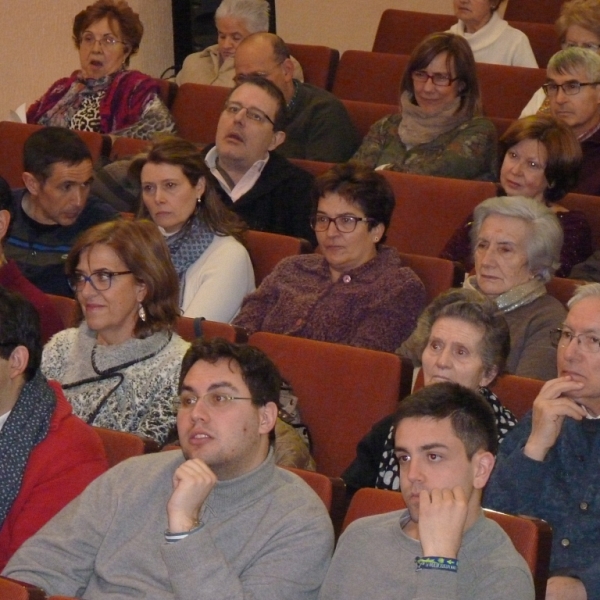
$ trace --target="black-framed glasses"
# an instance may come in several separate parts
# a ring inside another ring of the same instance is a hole
[[[600,84],[600,82],[587,82],[569,81],[563,84],[559,84],[552,82],[548,82],[542,85],[543,90],[547,96],[552,97],[556,96],[560,87],[565,95],[576,95],[580,93],[582,87],[596,85]]]
[[[564,50],[570,48],[581,48],[585,49],[590,50],[596,53],[600,50],[600,45],[595,43],[589,42],[580,43],[572,42],[563,42],[560,47]]]
[[[80,45],[93,47],[96,41],[104,48],[109,49],[114,48],[117,44],[121,44],[126,45],[126,43],[120,40],[113,35],[109,34],[106,34],[97,39],[92,32],[85,32],[80,38]]]
[[[356,228],[358,222],[374,223],[375,219],[363,217],[363,218],[350,215],[342,215],[332,218],[329,217],[323,214],[319,214],[311,216],[310,221],[311,228],[316,232],[320,232],[328,230],[331,222],[334,222],[336,228],[339,232],[346,233],[352,233]]]
[[[591,353],[596,353],[600,352],[600,337],[593,333],[586,333],[576,334],[568,329],[558,328],[550,331],[550,338],[551,342],[554,347],[567,347],[573,339],[577,339],[578,344],[584,352]]]
[[[76,292],[80,292],[84,287],[87,281],[98,292],[107,290],[111,287],[113,278],[117,276],[132,274],[130,270],[118,272],[114,272],[102,269],[102,270],[94,271],[88,276],[80,272],[76,272],[67,278],[70,288]]]
[[[442,87],[449,87],[452,83],[458,79],[458,77],[452,78],[449,74],[443,73],[436,73],[430,74],[423,70],[418,70],[412,72],[411,76],[413,80],[422,83],[426,83],[430,78],[434,85]]]
[[[233,116],[235,116],[243,110],[245,110],[246,119],[257,123],[262,124],[268,121],[274,128],[275,124],[274,121],[265,113],[259,109],[246,107],[236,102],[227,102],[224,107],[223,111]]]
[[[221,409],[229,405],[234,401],[243,400],[252,400],[252,397],[237,397],[216,391],[207,393],[199,397],[185,392],[180,396],[173,399],[173,405],[176,410],[189,410],[194,408],[198,401],[202,401],[207,407],[215,409]]]

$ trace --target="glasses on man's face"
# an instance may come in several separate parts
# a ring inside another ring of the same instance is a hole
[[[570,48],[581,48],[585,49],[590,50],[596,53],[600,50],[600,44],[589,42],[580,43],[572,42],[566,42],[561,43],[561,48],[564,50]]]
[[[235,116],[243,110],[245,110],[245,116],[247,120],[260,124],[268,122],[274,127],[274,121],[265,113],[259,109],[245,107],[239,103],[235,102],[227,102],[224,107],[223,111],[231,116]]]
[[[86,282],[89,282],[93,289],[99,292],[108,290],[111,287],[113,278],[117,276],[132,274],[130,270],[118,272],[113,272],[106,270],[99,270],[94,272],[87,276],[80,272],[76,272],[68,277],[68,283],[70,287],[74,292],[81,292],[85,286]]]
[[[550,338],[551,342],[554,347],[567,347],[575,338],[583,351],[589,353],[596,353],[600,352],[600,337],[593,333],[588,333],[576,334],[570,330],[565,328],[558,328],[550,331]]]
[[[542,85],[543,90],[547,96],[552,97],[556,96],[560,87],[565,95],[576,95],[580,93],[582,87],[587,86],[598,85],[600,82],[588,82],[582,83],[578,81],[570,81],[562,84],[558,84],[553,82],[548,82]]]
[[[452,78],[449,74],[443,73],[436,73],[430,74],[423,70],[412,71],[411,77],[412,75],[413,82],[426,83],[430,78],[434,85],[442,87],[450,86],[450,85],[459,78]]]
[[[103,49],[110,49],[115,48],[117,44],[126,44],[114,36],[115,35],[106,34],[97,39],[91,32],[86,32],[81,36],[80,41],[80,46],[90,47],[94,46],[97,41]]]
[[[198,401],[202,401],[208,408],[215,409],[222,409],[230,405],[232,402],[240,400],[252,400],[252,397],[237,397],[216,391],[207,393],[200,397],[185,392],[173,400],[173,403],[175,410],[190,410],[194,408]]]
[[[316,232],[320,232],[328,230],[331,222],[335,224],[336,229],[340,232],[345,233],[350,233],[355,231],[358,222],[375,222],[375,220],[371,218],[364,218],[348,215],[343,215],[333,218],[331,218],[323,214],[312,215],[310,222],[311,228]]]

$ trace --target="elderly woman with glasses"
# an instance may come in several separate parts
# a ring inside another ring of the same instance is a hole
[[[577,47],[589,50],[595,53],[600,53],[600,2],[596,0],[571,0],[564,3],[561,8],[561,13],[556,22],[556,29],[562,49]],[[523,117],[535,114],[550,114],[549,100],[541,87],[533,96],[522,112],[520,116]]]
[[[462,179],[494,180],[496,167],[496,131],[492,122],[482,116],[480,95],[473,54],[465,38],[449,33],[435,33],[425,38],[413,51],[401,83],[400,96],[400,112],[383,118],[373,125],[355,155],[355,159],[373,168]]]
[[[45,346],[42,357],[42,371],[48,378],[58,380],[76,414],[89,424],[140,434],[164,444],[176,419],[171,400],[177,393],[181,361],[189,345],[173,331],[179,311],[178,302],[178,278],[170,259],[168,248],[156,225],[148,221],[115,221],[92,227],[79,237],[69,253],[66,263],[68,281],[75,293],[81,322],[79,326],[59,332]]]
[[[217,31],[217,44],[208,47],[200,52],[192,53],[186,57],[181,68],[176,77],[176,84],[191,83],[229,87],[235,87],[235,80],[234,56],[238,46],[245,38],[254,33],[267,32],[269,28],[269,3],[265,0],[223,0],[215,12],[215,23]],[[303,74],[301,66],[294,57],[290,57],[294,65],[294,78],[303,82]]]
[[[313,213],[311,224],[316,234],[320,253],[291,257],[283,260],[263,282],[259,288],[245,299],[239,314],[233,322],[253,332],[265,331],[392,352],[412,331],[425,300],[424,286],[412,270],[404,266],[396,250],[382,245],[395,203],[393,191],[383,176],[360,164],[337,165],[317,179],[314,194]]]
[[[131,56],[137,52],[143,35],[143,26],[138,16],[124,0],[98,0],[76,15],[73,25],[73,39],[79,54],[81,68],[68,77],[56,81],[44,95],[27,110],[27,122],[143,139],[149,139],[159,132],[170,132],[174,130],[174,122],[168,110],[159,97],[159,85],[156,80],[140,72],[127,70]]]

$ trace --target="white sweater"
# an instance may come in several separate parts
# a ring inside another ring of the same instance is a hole
[[[527,36],[523,32],[512,27],[494,11],[490,20],[484,27],[472,34],[465,31],[464,23],[460,20],[449,29],[451,33],[464,37],[468,42],[473,52],[476,62],[508,65],[534,68],[538,67],[537,63]]]

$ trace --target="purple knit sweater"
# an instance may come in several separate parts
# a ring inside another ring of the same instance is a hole
[[[282,260],[256,291],[246,297],[234,324],[246,328],[250,332],[263,331],[392,352],[410,335],[425,304],[425,291],[422,283],[411,269],[402,265],[400,257],[394,248],[382,247],[375,258],[340,277],[337,282],[333,282],[326,258],[318,254],[295,256]]]

